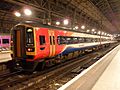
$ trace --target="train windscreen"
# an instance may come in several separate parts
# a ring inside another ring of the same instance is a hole
[[[26,31],[26,44],[28,45],[32,45],[33,47],[34,43],[34,38],[33,29],[31,28],[27,28]]]

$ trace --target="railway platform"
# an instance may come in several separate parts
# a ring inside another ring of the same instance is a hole
[[[10,51],[3,51],[1,52],[0,53],[0,63],[6,62],[10,60],[11,60]]]
[[[78,75],[67,83],[58,89],[59,90],[120,90],[120,76],[119,78],[120,72],[120,45],[119,45],[116,47],[108,53],[95,63],[87,69],[82,72],[82,73]]]

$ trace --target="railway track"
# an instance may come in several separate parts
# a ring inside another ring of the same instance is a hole
[[[49,77],[53,76],[55,72],[59,72],[63,70],[67,67],[70,66],[69,63],[73,62],[72,61],[68,63],[68,62],[67,62],[61,65],[59,65],[55,67],[53,67],[49,69],[45,69],[45,71],[37,72],[35,74],[35,72],[31,75],[24,75],[20,74],[22,75],[18,75],[11,77],[7,78],[7,79],[2,81],[2,83],[0,80],[0,89],[3,89],[13,87],[15,85],[17,84],[15,83],[19,83],[22,82],[24,83],[21,83],[21,85],[25,85],[24,87],[25,89],[25,86],[27,86],[27,87],[33,84],[34,83],[31,83],[32,80],[29,81],[29,79],[33,78],[36,82],[42,81],[48,78]],[[63,67],[62,68],[59,69],[59,68],[60,67]],[[25,80],[26,81],[28,82],[24,82]],[[78,62],[77,60],[76,64]],[[67,66],[66,67],[67,64],[69,65]],[[19,87],[20,89],[21,87],[22,86]],[[66,66],[64,67],[61,66]],[[26,83],[27,85],[24,84]],[[58,69],[55,69],[57,68],[58,68]],[[18,88],[18,86],[16,87]],[[36,77],[38,78],[35,78]]]
[[[20,74],[6,78],[5,80],[0,81],[0,89],[3,90],[5,89],[10,90],[8,89],[13,90],[19,90],[30,89],[28,90],[39,89],[47,90],[49,89],[53,90],[60,87],[60,86],[64,84],[76,75],[76,72],[75,74],[71,73],[71,71],[80,66],[80,67],[84,67],[79,69],[81,69],[81,71],[85,69],[90,66],[87,64],[91,63],[90,65],[94,63],[94,62],[98,60],[94,58],[98,58],[97,57],[99,58],[104,55],[107,51],[107,48],[103,54],[103,51],[101,50],[100,49],[101,52],[89,53],[90,54],[85,55],[82,57],[76,58],[78,59],[71,60],[62,64],[58,65],[54,67],[48,68],[40,72],[35,72],[31,75],[25,74]],[[100,56],[100,54],[102,51],[102,53]],[[62,82],[63,80],[64,82],[64,83]],[[63,83],[60,83],[61,82]]]

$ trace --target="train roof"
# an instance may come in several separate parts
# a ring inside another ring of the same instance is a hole
[[[41,22],[29,21],[24,21],[26,22],[22,22],[17,25],[22,24],[24,24],[29,25],[35,27],[42,27],[49,28],[62,30],[75,32],[81,33],[82,32],[71,30],[73,29],[62,27],[64,28],[62,28],[58,26],[54,26],[40,23]]]
[[[21,22],[18,24],[16,25],[27,25],[35,27],[43,27],[48,28],[61,30],[65,31],[69,31],[78,33],[82,33],[83,32],[72,30],[74,29],[64,28],[65,27],[61,28],[56,26],[55,28],[55,26],[51,26],[46,24],[43,24],[39,22],[31,21],[23,21],[25,22]],[[94,35],[89,33],[84,32],[83,34],[85,34]],[[105,37],[109,37],[107,36],[102,36]],[[96,35],[94,36],[98,36],[100,35]]]

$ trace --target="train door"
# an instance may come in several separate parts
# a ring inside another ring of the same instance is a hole
[[[50,43],[50,50],[49,57],[53,57],[55,54],[55,32],[53,30],[49,30],[49,37],[50,41],[49,39]]]
[[[21,49],[20,41],[20,37],[21,39],[20,34],[21,36],[20,31],[17,30],[16,33],[16,40],[17,38],[16,43],[16,49],[17,53],[16,51],[16,56],[19,57],[21,56],[21,51],[20,47]]]
[[[25,57],[26,53],[25,55],[25,39],[24,41],[25,35],[25,27],[21,26],[18,26],[13,32],[13,37],[12,37],[14,45],[14,50],[13,50],[15,54],[14,57],[18,57],[21,58]]]

